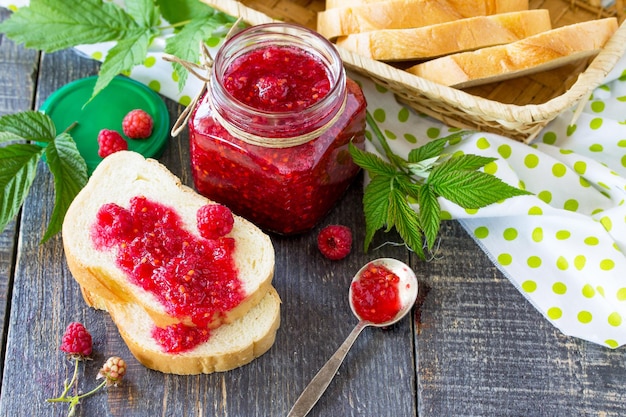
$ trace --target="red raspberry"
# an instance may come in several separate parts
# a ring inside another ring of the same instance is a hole
[[[349,227],[341,225],[329,225],[322,229],[318,235],[317,241],[318,247],[322,254],[327,258],[331,260],[339,260],[345,258],[350,253],[352,244],[352,233]]]
[[[62,343],[59,349],[70,355],[81,358],[89,356],[92,352],[92,338],[90,334],[82,324],[78,322],[73,322],[68,325],[62,338]]]
[[[97,140],[99,145],[98,155],[103,158],[111,154],[121,150],[128,150],[128,144],[124,138],[116,131],[107,129],[103,129],[99,132]]]
[[[132,139],[144,139],[149,137],[152,133],[154,123],[152,118],[146,111],[139,109],[131,110],[123,119],[122,124],[123,133],[128,137]]]
[[[234,222],[233,214],[229,208],[220,204],[208,204],[198,208],[197,215],[197,225],[201,236],[207,239],[217,239],[227,234],[232,230]]]

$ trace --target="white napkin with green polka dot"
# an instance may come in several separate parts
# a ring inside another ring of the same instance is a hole
[[[605,84],[596,89],[574,126],[570,126],[574,109],[566,112],[549,124],[530,146],[493,134],[477,133],[455,145],[449,150],[498,157],[484,169],[513,185],[522,185],[536,195],[517,197],[479,210],[467,211],[446,201],[441,202],[446,218],[458,220],[497,266],[519,290],[545,317],[565,334],[613,348],[626,344],[626,204],[626,58],[623,58],[608,76]],[[396,153],[406,156],[411,148],[448,134],[451,129],[437,121],[418,114],[397,103],[393,95],[364,78],[351,74],[362,84],[368,103],[368,107]],[[201,82],[192,76],[180,92],[171,65],[161,59],[165,40],[156,38],[144,63],[136,67],[128,75],[167,97],[187,105],[200,89]],[[112,44],[78,46],[79,51],[95,59],[102,59]],[[0,1],[0,5],[13,9],[28,4],[27,0]],[[368,151],[376,151],[376,145],[369,142]]]
[[[485,170],[512,185],[521,185],[536,195],[517,197],[479,210],[467,211],[447,201],[441,201],[446,218],[457,219],[496,265],[531,303],[563,333],[613,348],[626,344],[626,209],[626,58],[622,58],[603,84],[595,91],[575,124],[570,126],[574,109],[566,112],[550,123],[530,146],[495,134],[477,133],[450,148],[450,152],[461,152],[496,157],[497,161],[486,166]],[[406,156],[410,149],[429,140],[447,135],[451,129],[438,122],[410,111],[396,102],[391,93],[376,87],[370,81],[357,77],[363,86],[368,102],[368,107],[396,153]],[[369,151],[377,150],[376,144],[368,143]]]

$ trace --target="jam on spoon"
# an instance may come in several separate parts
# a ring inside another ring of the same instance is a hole
[[[356,326],[335,353],[318,372],[301,394],[289,413],[288,417],[305,417],[327,388],[354,342],[363,329],[368,326],[383,327],[389,326],[401,320],[411,309],[415,303],[418,292],[418,283],[414,272],[405,264],[397,260],[389,258],[382,258],[370,262],[360,269],[353,279],[350,289],[350,305],[354,315],[360,320]]]

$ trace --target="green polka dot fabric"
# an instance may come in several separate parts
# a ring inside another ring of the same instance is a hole
[[[450,147],[446,152],[484,155],[499,158],[483,169],[508,183],[530,191],[535,195],[517,197],[479,210],[467,211],[445,200],[439,200],[447,218],[458,220],[481,248],[516,287],[546,318],[564,333],[612,348],[626,344],[626,176],[626,58],[622,58],[603,85],[596,89],[578,119],[572,124],[574,109],[561,115],[546,127],[530,146],[494,134],[476,133]],[[391,93],[363,78],[353,75],[364,88],[370,111],[395,152],[405,157],[411,149],[433,139],[445,136],[455,130],[429,118],[415,113],[398,104]],[[382,154],[376,142],[368,142],[368,150]]]
[[[574,109],[566,112],[549,124],[530,146],[493,134],[477,133],[451,146],[448,153],[461,152],[496,157],[496,161],[483,168],[508,183],[531,191],[535,195],[518,197],[478,210],[465,210],[442,199],[443,219],[457,219],[494,263],[544,317],[565,334],[613,348],[626,345],[626,204],[626,57],[622,59],[600,87],[596,89],[576,122],[572,124]],[[371,112],[395,153],[406,156],[411,149],[433,139],[445,136],[455,130],[400,105],[392,94],[367,79],[351,74],[362,86]],[[128,75],[167,97],[187,105],[201,88],[201,81],[189,76],[186,87],[180,92],[171,64],[162,59],[164,37],[155,39],[143,64],[135,67]],[[80,52],[94,59],[103,60],[112,43],[78,46]],[[25,0],[0,1],[0,5],[15,10],[29,2]],[[368,151],[378,152],[377,143],[367,142]]]

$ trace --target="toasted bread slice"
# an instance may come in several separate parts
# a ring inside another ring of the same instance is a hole
[[[509,43],[552,29],[549,11],[544,9],[537,9],[486,16],[480,16],[457,20],[418,28],[377,30],[340,37],[336,40],[337,45],[372,59],[386,61],[396,61],[422,59],[430,58],[497,45]]]
[[[317,26],[318,32],[329,39],[333,40],[337,37],[351,34],[384,29],[402,29],[420,27],[471,17],[497,14],[524,10],[528,10],[528,0],[448,0],[390,0],[392,1],[370,2],[351,7],[328,8],[324,11],[318,13]]]
[[[508,44],[480,49],[475,51],[453,54],[415,65],[407,69],[408,72],[441,84],[458,88],[462,88],[499,81],[532,73],[551,69],[581,59],[590,58],[598,53],[619,27],[616,18],[604,18],[565,26],[535,35],[525,39]]]

